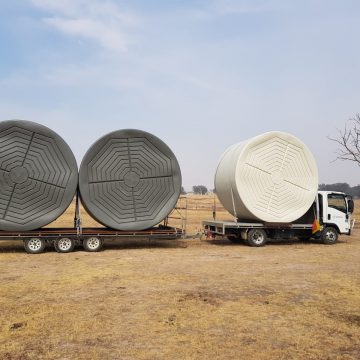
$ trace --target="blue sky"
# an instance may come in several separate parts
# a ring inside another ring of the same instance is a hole
[[[79,163],[89,146],[101,136],[116,129],[137,128],[151,132],[165,141],[175,153],[182,169],[184,186],[188,189],[197,183],[213,187],[213,176],[219,157],[228,146],[266,131],[279,130],[293,133],[308,145],[317,159],[321,182],[348,182],[353,185],[360,184],[360,168],[351,163],[334,162],[336,145],[326,138],[336,134],[337,128],[343,128],[347,119],[360,111],[360,2],[353,0],[303,0],[299,1],[271,0],[158,1],[140,0],[125,1],[109,0],[0,0],[0,118],[4,120],[17,118],[37,121],[57,131],[71,146]]]

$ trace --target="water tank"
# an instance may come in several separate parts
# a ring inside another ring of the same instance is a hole
[[[161,222],[174,208],[181,192],[181,174],[178,162],[172,151],[162,140],[151,134],[140,130],[129,129],[115,131],[104,136],[94,143],[86,153],[80,166],[79,179],[79,187],[82,203],[90,215],[99,222],[108,227],[119,230],[141,230],[149,228]]]
[[[318,187],[318,172],[316,162],[312,154],[306,145],[293,135],[283,132],[276,131],[263,134],[234,145],[227,149],[221,158],[215,176],[215,186],[218,198],[227,211],[240,220],[258,221],[274,223],[288,223],[296,220],[305,214],[314,201]]]
[[[11,231],[22,231],[33,230],[46,225],[55,220],[68,208],[76,193],[78,178],[78,170],[75,158],[70,148],[60,136],[45,126],[33,122],[21,120],[0,121],[0,230]]]

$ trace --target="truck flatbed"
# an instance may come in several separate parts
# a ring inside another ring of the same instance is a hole
[[[246,222],[224,221],[208,220],[202,222],[205,231],[209,231],[217,235],[224,235],[228,234],[228,230],[255,229],[253,228],[268,229],[290,229],[294,230],[297,229],[301,230],[306,229],[311,229],[313,224],[300,224],[288,223],[284,224],[282,223],[272,223],[250,222]]]

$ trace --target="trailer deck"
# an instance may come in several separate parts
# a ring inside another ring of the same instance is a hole
[[[0,231],[0,241],[13,240],[23,240],[25,251],[29,253],[35,254],[43,252],[47,246],[54,246],[57,252],[69,252],[73,251],[76,245],[82,245],[85,250],[93,252],[100,251],[105,240],[111,240],[128,238],[129,239],[142,239],[173,240],[185,237],[184,219],[182,217],[182,228],[168,226],[168,217],[164,219],[164,223],[145,230],[117,230],[101,226],[97,227],[82,227],[82,223],[80,211],[80,204],[79,193],[77,192],[75,200],[75,210],[73,227],[56,228],[46,227],[28,231]]]
[[[15,232],[5,231],[0,231],[0,241],[13,240],[23,240],[25,251],[29,253],[35,254],[43,252],[47,246],[54,246],[57,252],[69,252],[73,251],[76,245],[82,245],[85,250],[93,252],[100,251],[105,240],[112,240],[128,238],[135,239],[140,239],[175,240],[183,237],[184,233],[183,229],[160,225],[149,229],[137,231],[120,231],[104,227],[92,228],[83,228],[79,227],[71,228],[41,228],[36,230]]]
[[[121,231],[108,228],[85,228],[81,229],[75,228],[41,228],[36,230],[16,232],[0,231],[0,240],[20,240],[22,239],[39,237],[44,238],[53,239],[61,237],[70,237],[77,238],[80,240],[85,237],[94,236],[105,238],[112,238],[139,237],[163,239],[175,239],[183,237],[183,230],[178,228],[170,227],[160,226],[149,229],[137,231]]]

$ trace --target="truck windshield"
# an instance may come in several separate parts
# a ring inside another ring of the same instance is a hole
[[[347,206],[346,201],[344,196],[339,194],[329,194],[328,197],[328,207],[336,209],[344,213],[347,213]]]

